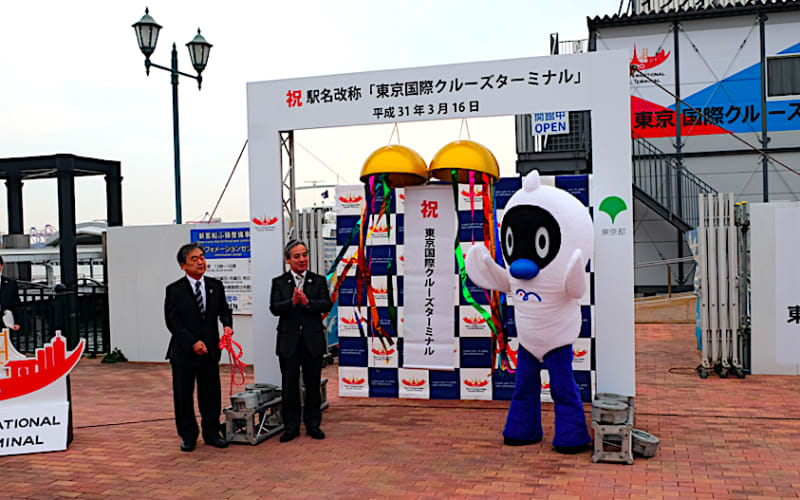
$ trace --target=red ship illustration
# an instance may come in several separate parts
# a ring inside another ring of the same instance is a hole
[[[541,386],[542,389],[545,390],[549,389],[550,388],[550,384],[548,383],[542,383]]]
[[[35,392],[53,383],[70,372],[80,360],[86,342],[82,338],[76,349],[67,355],[65,341],[58,331],[56,335],[50,343],[36,350],[36,357],[6,361],[2,369],[9,377],[0,379],[0,401],[22,396]]]
[[[579,358],[584,356],[589,351],[585,350],[573,350],[573,353],[576,358]]]
[[[482,195],[482,190],[475,190],[474,192],[474,196],[477,197],[481,197]],[[470,195],[469,191],[465,190],[462,190],[461,194],[466,197],[470,197]]]
[[[275,224],[278,220],[277,216],[269,219],[266,218],[268,217],[263,217],[261,218],[253,218],[252,221],[257,225],[262,226],[267,225],[271,225]]]
[[[342,381],[347,385],[360,385],[364,383],[366,379],[362,378],[358,378],[352,377],[350,378],[343,378]]]
[[[663,49],[657,52],[655,56],[648,56],[648,49],[643,49],[640,58],[637,54],[635,44],[634,47],[634,54],[630,64],[632,66],[636,66],[637,69],[641,71],[655,67],[663,63],[669,56],[671,52],[667,52]]]
[[[426,380],[422,379],[413,378],[409,380],[407,379],[402,379],[403,384],[410,387],[419,387],[424,385]]]
[[[382,349],[373,348],[372,353],[377,356],[390,356],[394,354],[396,350],[392,348],[387,350],[388,349]]]

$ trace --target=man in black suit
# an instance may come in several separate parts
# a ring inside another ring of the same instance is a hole
[[[218,364],[220,357],[218,320],[223,324],[225,332],[232,334],[232,313],[227,301],[222,281],[204,276],[206,265],[204,249],[198,242],[181,246],[176,258],[185,276],[167,286],[164,309],[166,324],[171,336],[166,358],[170,360],[172,368],[173,392],[177,432],[183,440],[180,450],[188,452],[194,449],[199,431],[195,416],[193,400],[194,384],[197,379],[198,405],[200,410],[203,439],[205,443],[220,448],[226,448],[228,443],[220,437],[221,389]]]
[[[7,326],[15,331],[21,329],[19,324],[20,318],[19,310],[20,302],[18,292],[18,286],[16,280],[4,277],[0,278],[0,319],[4,316],[7,310],[13,314],[13,325]],[[0,256],[0,273],[2,273],[4,262]],[[0,329],[6,326],[4,322],[0,322]]]
[[[292,239],[283,250],[290,270],[272,280],[270,306],[272,314],[279,317],[277,332],[276,353],[279,357],[282,376],[282,416],[285,430],[280,438],[280,442],[288,442],[299,436],[301,413],[299,375],[301,366],[305,387],[305,399],[302,417],[307,432],[313,439],[324,439],[325,435],[321,428],[321,401],[320,386],[322,363],[327,344],[321,315],[329,311],[332,306],[325,277],[308,271],[308,252],[305,243]]]

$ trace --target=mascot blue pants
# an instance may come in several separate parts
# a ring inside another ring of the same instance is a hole
[[[552,444],[558,448],[575,448],[582,447],[591,441],[578,388],[573,376],[572,366],[573,356],[571,344],[554,349],[546,354],[542,363],[521,346],[519,346],[515,387],[503,433],[504,437],[530,444],[540,441],[543,436],[541,416],[541,368],[546,366],[550,375],[550,389],[555,408],[555,436]]]

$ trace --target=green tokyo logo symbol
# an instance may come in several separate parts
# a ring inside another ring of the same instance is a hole
[[[608,196],[599,204],[599,211],[607,213],[610,217],[613,225],[617,215],[623,211],[627,210],[627,206],[624,200],[616,196]]]

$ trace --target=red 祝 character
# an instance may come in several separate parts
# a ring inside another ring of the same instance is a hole
[[[437,214],[438,206],[438,201],[430,201],[426,200],[422,202],[422,206],[421,211],[423,218],[438,218],[438,212]]]
[[[302,107],[302,90],[289,90],[286,95],[287,99],[286,101],[289,107]]]

